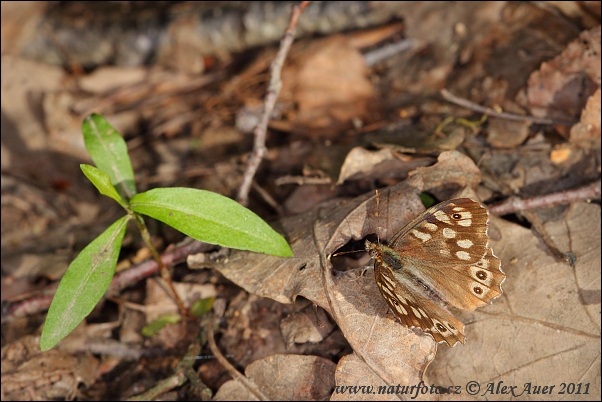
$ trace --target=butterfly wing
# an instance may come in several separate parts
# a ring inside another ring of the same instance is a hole
[[[422,261],[430,261],[439,262],[451,259],[463,264],[477,263],[486,252],[488,245],[487,227],[488,221],[488,211],[478,203],[468,198],[461,198],[447,201],[436,205],[428,209],[408,224],[389,241],[389,246],[397,250],[400,255],[416,258]]]
[[[505,278],[500,261],[494,254],[488,243],[487,229],[488,225],[488,211],[478,203],[467,198],[451,200],[431,208],[426,211],[409,224],[392,239],[390,245],[398,254],[400,262],[399,266],[416,278],[444,301],[456,307],[468,310],[487,304],[502,293],[501,285]],[[405,272],[396,272],[393,265],[393,276],[405,275]]]
[[[464,343],[465,337],[463,333],[464,325],[449,312],[420,293],[410,291],[407,284],[403,284],[394,277],[391,271],[382,260],[376,259],[374,271],[377,284],[382,295],[397,318],[406,326],[410,328],[414,327],[419,328],[433,337],[436,342],[446,342],[449,346],[453,346],[458,342]]]

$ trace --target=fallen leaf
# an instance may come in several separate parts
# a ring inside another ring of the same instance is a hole
[[[528,104],[533,115],[539,117],[548,117],[566,120],[576,120],[584,107],[588,98],[599,88],[601,72],[600,61],[600,26],[591,30],[582,32],[579,38],[570,43],[563,52],[551,61],[542,63],[541,68],[530,75],[526,91]]]
[[[272,355],[249,364],[245,370],[246,378],[259,388],[269,400],[325,400],[330,396],[334,383],[334,375],[335,365],[330,360],[315,356],[289,355]],[[231,380],[222,385],[213,400],[259,400],[240,380]]]
[[[507,276],[503,286],[504,294],[487,309],[477,309],[474,314],[461,314],[465,317],[472,316],[472,320],[465,319],[467,340],[463,348],[440,348],[439,354],[428,370],[428,379],[431,384],[452,385],[463,385],[473,380],[480,383],[479,397],[496,400],[505,400],[509,395],[487,393],[487,386],[499,384],[518,386],[514,393],[530,399],[541,399],[540,396],[523,392],[529,384],[555,386],[551,395],[561,394],[562,386],[567,394],[567,385],[572,383],[576,390],[581,383],[581,395],[574,391],[572,398],[579,400],[597,400],[600,396],[600,286],[600,206],[584,203],[576,203],[571,206],[563,219],[545,223],[546,228],[561,250],[572,252],[578,257],[574,268],[564,262],[557,262],[532,232],[516,224],[496,218],[492,221],[501,238],[492,242],[493,248],[502,261],[502,267]],[[585,386],[590,393],[585,395]]]

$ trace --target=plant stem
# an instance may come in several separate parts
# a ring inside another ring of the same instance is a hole
[[[142,217],[133,211],[135,221],[142,237],[159,267],[161,275],[164,280],[167,284],[173,295],[175,301],[181,313],[184,317],[188,317],[188,311],[178,294],[174,286],[169,272],[163,262],[158,252],[152,243],[150,234]]]

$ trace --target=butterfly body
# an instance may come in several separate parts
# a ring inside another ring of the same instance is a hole
[[[387,245],[366,241],[366,247],[374,261],[375,278],[381,293],[395,314],[405,326],[419,328],[428,333],[438,342],[444,341],[452,346],[459,342],[464,343],[464,325],[446,309],[449,305],[467,310],[472,310],[488,303],[502,293],[501,284],[505,278],[500,261],[490,248],[487,233],[488,211],[478,203],[465,197],[444,202],[428,209],[399,231]]]

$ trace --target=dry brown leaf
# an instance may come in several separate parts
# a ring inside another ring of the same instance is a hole
[[[42,353],[39,347],[39,338],[28,334],[17,341],[2,348],[2,371],[1,390],[2,400],[36,400],[59,399],[72,400],[78,393],[78,385],[83,383],[87,388],[96,381],[99,362],[94,356],[86,354],[80,354],[76,356],[71,353],[55,349]]]
[[[330,396],[334,383],[334,377],[335,365],[330,360],[315,356],[289,355],[272,355],[249,364],[245,370],[246,377],[251,381],[271,400],[325,400]],[[232,380],[224,384],[215,395],[214,400],[259,400],[240,381]]]
[[[426,166],[432,163],[433,159],[428,157],[422,158],[409,158],[405,162],[390,149],[383,149],[376,151],[370,151],[360,147],[355,147],[348,153],[342,166],[337,184],[341,184],[346,180],[357,180],[365,178],[405,178],[410,171],[421,166]]]
[[[549,62],[542,63],[540,69],[531,74],[526,92],[529,106],[533,114],[538,117],[548,117],[569,120],[576,120],[579,116],[588,99],[600,86],[601,69],[600,64],[601,51],[600,38],[600,26],[591,30],[582,32],[579,38],[570,43],[561,54]]]
[[[290,98],[297,104],[298,110],[294,125],[295,129],[315,135],[321,130],[321,134],[338,133],[341,127],[349,126],[352,119],[357,118],[361,119],[367,114],[369,103],[374,101],[375,93],[372,83],[368,78],[368,71],[361,53],[351,45],[350,39],[338,35],[310,43],[307,49],[291,55],[291,62],[283,72],[283,98]]]
[[[579,147],[588,148],[600,149],[601,139],[601,89],[599,88],[588,100],[582,113],[580,122],[573,126],[570,133],[570,142]]]
[[[400,401],[398,395],[386,393],[375,396],[372,392],[379,393],[379,387],[387,387],[387,385],[382,379],[378,378],[372,370],[364,363],[362,359],[355,354],[351,354],[341,358],[337,366],[336,375],[336,386],[331,399],[335,401],[353,400],[357,401],[390,400]],[[421,379],[417,377],[409,380],[417,384]],[[371,384],[375,388],[368,388]]]
[[[305,184],[295,188],[285,202],[284,207],[288,214],[292,215],[308,211],[317,207],[326,200],[329,200],[337,196],[336,190],[332,184]]]
[[[563,262],[557,262],[531,231],[500,219],[494,219],[493,223],[502,238],[493,242],[493,248],[502,261],[507,278],[503,285],[504,295],[487,309],[478,309],[473,316],[475,321],[462,320],[466,323],[467,343],[461,348],[440,348],[439,353],[428,372],[428,380],[434,384],[466,385],[469,381],[479,381],[481,390],[475,397],[497,400],[507,400],[509,395],[486,393],[487,385],[501,383],[517,387],[515,394],[529,400],[547,400],[561,395],[562,384],[582,384],[581,394],[569,394],[566,387],[564,396],[577,400],[596,400],[600,398],[600,209],[597,205],[578,203],[571,206],[563,220],[546,224],[546,228],[562,250],[573,252],[578,257],[574,268]],[[552,394],[542,395],[523,393],[526,384],[555,386]],[[589,382],[589,394],[584,395],[585,385]]]
[[[315,309],[309,306],[304,309],[282,319],[280,327],[283,336],[288,348],[295,343],[308,343],[306,342],[316,343],[321,341],[334,330],[335,326],[326,314],[323,309]]]
[[[527,139],[530,132],[531,123],[527,121],[514,121],[496,118],[489,118],[489,123],[487,129],[488,134],[487,138],[487,142],[496,148],[514,148],[520,145]]]

